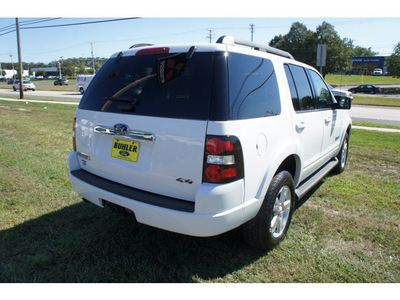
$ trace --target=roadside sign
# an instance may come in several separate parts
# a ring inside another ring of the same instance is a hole
[[[322,67],[320,69],[321,71],[323,66],[326,66],[326,62],[327,46],[326,44],[318,44],[317,49],[317,55],[316,66]]]

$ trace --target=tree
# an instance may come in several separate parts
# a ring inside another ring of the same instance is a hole
[[[307,29],[305,25],[299,22],[292,23],[292,25],[287,35],[283,35],[275,36],[269,43],[270,46],[278,48],[288,52],[292,54],[295,59],[303,62],[311,64],[312,60],[310,54],[310,49],[314,49],[314,43],[316,48],[315,38],[313,32]]]
[[[394,51],[393,54],[386,59],[386,62],[387,70],[390,75],[394,77],[400,78],[400,42],[394,47]]]
[[[323,75],[330,73],[345,71],[349,70],[351,68],[351,64],[350,60],[351,56],[351,52],[350,48],[346,45],[345,41],[340,38],[339,34],[335,31],[334,26],[324,21],[316,30],[316,37],[319,44],[327,44],[327,52],[326,65],[323,69]]]
[[[288,33],[289,34],[276,36],[270,41],[269,45],[289,52],[293,55],[295,59],[310,65],[316,67],[317,44],[327,44],[327,58],[326,65],[323,69],[323,75],[328,73],[348,71],[351,65],[350,59],[351,57],[352,41],[345,39],[342,40],[339,35],[335,30],[333,25],[325,22],[318,26],[315,32],[308,29],[304,24],[298,22],[294,22],[291,27]]]

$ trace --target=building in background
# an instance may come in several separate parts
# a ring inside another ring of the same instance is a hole
[[[351,58],[352,62],[352,67],[351,74],[354,75],[372,75],[374,70],[376,69],[380,69],[383,71],[383,75],[387,73],[385,66],[385,57],[381,56],[375,56],[373,57],[355,57]]]
[[[56,67],[39,67],[35,68],[31,68],[32,75],[33,73],[35,77],[39,76],[43,76],[45,78],[55,78],[59,76],[59,69]],[[39,75],[40,74],[42,75]]]

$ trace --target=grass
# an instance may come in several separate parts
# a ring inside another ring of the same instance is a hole
[[[400,84],[400,78],[394,78],[390,76],[374,76],[368,75],[370,76],[352,75],[339,75],[329,74],[324,78],[329,84],[337,86],[348,85],[359,85],[364,84],[381,85],[396,84]]]
[[[67,159],[71,146],[72,119],[76,108],[68,105],[0,102],[0,256],[0,282],[262,282],[400,282],[400,134],[375,132],[353,129],[350,143],[350,154],[347,171],[338,176],[328,176],[298,204],[287,238],[275,249],[267,253],[246,248],[239,229],[220,236],[208,238],[189,237],[160,230],[136,223],[131,218],[118,215],[81,201],[72,189],[69,180]]]
[[[395,129],[400,130],[400,126],[394,125],[390,125],[386,124],[376,123],[361,121],[353,121],[352,124],[354,126],[369,127],[382,128]]]
[[[353,101],[352,103],[356,105],[366,105],[381,106],[396,107],[400,107],[400,98],[379,97],[372,97],[356,95],[353,94]]]

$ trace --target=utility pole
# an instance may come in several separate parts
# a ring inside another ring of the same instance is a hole
[[[60,58],[60,61],[58,62],[59,66],[59,78],[61,79],[62,78],[61,65],[63,57],[62,55]]]
[[[212,43],[212,41],[213,33],[212,35],[213,29],[208,29],[208,33],[209,32],[207,37],[205,38],[209,39],[210,43]]]
[[[17,40],[18,51],[19,67],[19,75],[20,93],[20,99],[22,99],[24,98],[23,85],[23,76],[22,61],[21,56],[20,37],[20,29],[19,20],[20,19],[16,18],[16,22]]]
[[[91,45],[91,50],[92,60],[93,70],[93,74],[95,74],[95,65],[93,51],[93,44],[96,42],[91,41],[93,42],[89,42]]]
[[[13,75],[12,76],[13,80],[15,80],[14,67],[12,56],[12,54],[10,54],[10,56],[12,67],[13,72],[12,73]]]
[[[251,37],[251,41],[253,41],[254,26],[254,24],[250,24]]]

